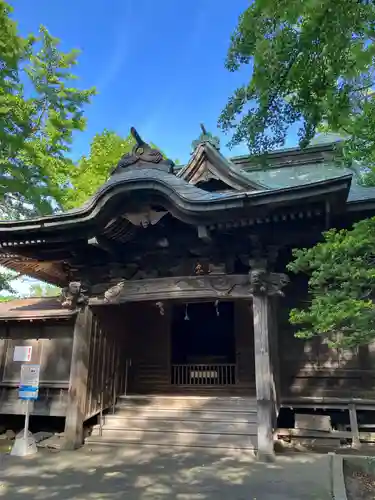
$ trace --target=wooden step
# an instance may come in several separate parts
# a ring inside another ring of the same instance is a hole
[[[153,418],[171,420],[187,420],[230,421],[253,423],[257,422],[257,414],[256,409],[247,411],[246,412],[237,410],[233,411],[229,410],[219,410],[215,409],[211,410],[202,409],[178,408],[170,408],[146,407],[142,408],[136,407],[128,407],[117,407],[115,415],[105,415],[104,418],[110,420],[114,418],[130,418],[134,419],[141,418]]]
[[[249,412],[256,412],[257,407],[255,398],[240,397],[202,396],[169,396],[151,395],[141,396],[119,396],[117,405],[117,408],[137,407],[141,408],[146,406],[152,408],[176,409],[205,410],[221,410]]]
[[[95,428],[91,436],[86,438],[85,443],[90,444],[109,444],[113,446],[121,446],[125,443],[136,443],[142,445],[154,445],[167,446],[190,447],[228,448],[235,449],[256,449],[256,435],[230,434],[192,432],[170,431],[136,430],[107,429],[103,428],[103,434],[99,437],[99,429]]]
[[[256,421],[250,422],[245,419],[235,420],[216,420],[184,418],[176,418],[144,417],[145,416],[130,418],[126,416],[120,416],[112,415],[103,417],[104,423],[103,428],[114,430],[118,429],[129,430],[135,430],[166,431],[172,430],[176,431],[191,432],[216,433],[223,434],[256,434],[257,426]]]

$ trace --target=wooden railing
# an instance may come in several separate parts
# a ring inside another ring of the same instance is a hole
[[[236,382],[236,364],[180,364],[178,365],[172,365],[171,378],[171,384],[176,385],[213,386],[221,386],[234,385]]]

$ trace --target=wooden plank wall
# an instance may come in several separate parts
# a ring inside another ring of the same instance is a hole
[[[297,400],[301,398],[341,398],[345,399],[356,398],[375,400],[375,342],[371,345],[353,349],[331,349],[319,336],[309,340],[299,339],[295,337],[296,328],[289,324],[288,315],[291,307],[295,307],[299,302],[298,295],[286,296],[280,303],[279,326],[279,348],[282,401]]]
[[[171,385],[170,376],[171,350],[170,330],[171,322],[171,309],[170,304],[164,303],[164,314],[162,315],[154,303],[148,303],[136,303],[132,305],[130,317],[132,344],[131,342],[130,355],[132,362],[129,374],[129,391],[134,394],[162,393],[168,391]]]
[[[86,407],[85,418],[89,418],[99,412],[102,404],[103,409],[111,407],[119,394],[123,393],[125,378],[125,364],[126,360],[129,356],[129,343],[131,339],[129,326],[130,308],[127,304],[115,306],[108,306],[93,308],[93,316],[90,349],[90,356]]]
[[[237,384],[255,391],[255,370],[254,347],[254,340],[253,317],[252,302],[238,301],[234,303],[235,311],[235,323],[234,327],[235,333],[236,358],[237,368]]]
[[[18,388],[21,363],[13,362],[13,353],[15,345],[32,345],[32,356],[30,364],[41,364],[39,399],[34,403],[33,414],[38,415],[65,416],[72,349],[73,320],[55,320],[41,321],[12,321],[0,323],[0,414],[22,414],[24,410],[22,404],[18,399]]]

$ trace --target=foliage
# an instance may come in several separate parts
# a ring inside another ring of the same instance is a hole
[[[17,33],[16,25],[10,18],[10,7],[4,2],[0,0],[0,41],[1,45],[0,108],[0,198],[2,202],[1,210],[2,216],[20,217],[24,215],[43,214],[51,213],[60,207],[63,194],[69,182],[69,174],[73,167],[72,161],[68,157],[74,131],[84,130],[85,122],[82,110],[94,93],[94,89],[82,90],[75,87],[71,83],[75,78],[70,71],[77,63],[78,52],[74,50],[65,54],[58,49],[59,40],[51,36],[47,29],[41,25],[38,38],[31,36],[25,40]]]
[[[3,302],[8,302],[12,300],[14,300],[15,296],[13,295],[8,295],[10,296],[3,295],[5,296],[0,296],[0,303]]]
[[[46,283],[38,282],[39,283],[34,283],[30,285],[29,292],[29,296],[32,297],[55,297],[59,296],[61,292],[60,288]]]
[[[64,192],[69,184],[69,175],[74,165],[68,156],[74,132],[82,130],[86,124],[83,115],[84,105],[89,102],[94,90],[81,90],[73,86],[74,75],[70,71],[77,63],[78,51],[65,53],[59,50],[59,40],[51,36],[47,29],[41,25],[38,37],[31,35],[25,39],[18,34],[16,23],[10,18],[12,9],[4,0],[0,0],[0,217],[13,219],[40,214],[48,214],[60,208]],[[11,289],[8,274],[0,274],[0,289]]]
[[[290,126],[297,125],[301,148],[307,146],[317,131],[328,131],[340,134],[346,140],[340,143],[338,156],[352,166],[355,160],[367,173],[364,179],[367,185],[375,185],[375,97],[374,86],[375,64],[375,4],[366,0],[343,0],[336,2],[329,0],[254,0],[242,15],[232,37],[226,65],[231,72],[250,65],[252,69],[250,80],[235,91],[219,118],[219,124],[224,131],[234,131],[230,146],[246,141],[252,154],[261,154],[283,145]],[[291,310],[290,321],[302,328],[297,335],[303,337],[322,335],[333,346],[353,346],[375,339],[374,283],[375,233],[375,219],[359,222],[352,230],[326,232],[323,242],[310,249],[294,250],[294,261],[288,267],[293,272],[303,272],[309,275],[310,307],[304,310]]]
[[[130,152],[135,143],[134,138],[130,135],[124,139],[114,132],[105,130],[103,133],[95,135],[91,144],[88,156],[82,156],[78,161],[75,170],[72,170],[70,179],[71,185],[70,189],[66,190],[63,200],[64,208],[71,208],[80,206],[106,181],[123,154]]]
[[[293,273],[302,272],[309,274],[309,289],[311,304],[309,308],[304,310],[293,309],[290,314],[291,323],[303,326],[296,336],[304,338],[309,338],[315,335],[322,335],[334,346],[353,346],[369,342],[375,339],[375,247],[374,243],[375,225],[375,218],[359,221],[351,230],[331,230],[325,233],[323,242],[310,249],[304,249],[294,250],[294,260],[288,267]]]
[[[290,126],[299,123],[300,146],[305,147],[315,134],[317,128],[345,134],[348,140],[345,144],[344,153],[347,159],[366,160],[366,165],[375,167],[375,103],[373,90],[375,53],[375,4],[366,0],[343,0],[336,2],[329,0],[255,0],[240,17],[238,26],[232,36],[226,66],[230,71],[237,71],[243,66],[252,65],[251,81],[238,88],[228,102],[219,119],[219,125],[225,131],[235,130],[230,146],[246,141],[252,154],[260,154],[283,145]]]
[[[135,139],[129,134],[125,139],[112,131],[105,130],[101,133],[95,135],[91,144],[88,156],[82,156],[78,161],[75,169],[70,172],[70,187],[66,190],[62,199],[62,205],[67,209],[81,206],[91,196],[96,192],[98,188],[106,182],[111,172],[124,154],[130,153],[135,143]],[[152,147],[157,148],[158,147],[151,143]]]
[[[8,293],[13,296],[15,292],[12,286],[12,281],[14,281],[18,276],[15,272],[7,270],[1,270],[0,273],[0,291],[4,291]]]

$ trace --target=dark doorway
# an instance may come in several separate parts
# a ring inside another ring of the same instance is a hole
[[[178,304],[173,307],[171,331],[172,349],[172,364],[197,364],[201,363],[205,364],[220,363],[235,363],[234,309],[234,302],[220,302],[216,304],[213,302],[205,302],[201,303]]]

